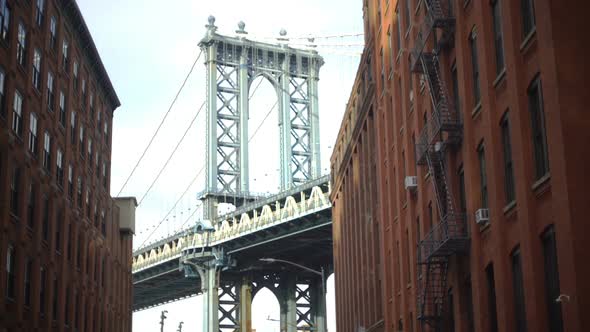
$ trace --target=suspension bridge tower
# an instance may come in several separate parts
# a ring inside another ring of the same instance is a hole
[[[199,197],[203,202],[203,219],[214,220],[217,213],[217,204],[221,202],[232,203],[237,207],[256,198],[249,190],[249,155],[248,136],[249,90],[254,79],[261,76],[269,80],[277,93],[280,133],[280,187],[282,191],[320,176],[318,87],[319,71],[324,62],[321,56],[314,50],[297,49],[287,46],[286,30],[282,30],[276,44],[250,40],[245,29],[245,23],[239,22],[235,37],[218,35],[214,16],[209,16],[206,35],[199,44],[206,57],[206,112],[206,172],[205,189]]]

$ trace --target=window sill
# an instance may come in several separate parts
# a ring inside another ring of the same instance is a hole
[[[534,193],[538,197],[547,192],[550,187],[550,174],[549,172],[543,176],[535,182],[533,184],[531,188]]]
[[[527,53],[530,48],[531,45],[533,44],[532,41],[536,35],[536,27],[534,27],[524,39],[520,46],[520,51],[523,55]]]
[[[414,15],[417,16],[419,15],[420,8],[422,4],[423,0],[419,0],[416,6]]]
[[[506,68],[504,67],[501,72],[497,75],[496,79],[493,82],[493,87],[497,89],[500,84],[501,86],[501,83],[505,82],[506,72]]]
[[[503,209],[503,212],[505,216],[512,214],[513,211],[517,204],[516,205],[516,200],[512,200],[511,202],[506,205]]]
[[[405,32],[404,39],[406,39],[407,40],[410,34],[410,32],[412,27],[411,23],[410,26],[406,28],[408,30]]]
[[[407,208],[408,204],[407,200],[405,200],[402,205],[402,209],[405,210]]]
[[[396,60],[395,58],[396,63],[399,63],[401,56],[401,55],[403,51],[401,47],[400,48],[396,56]]]
[[[475,119],[481,112],[482,106],[480,101],[474,108],[471,113],[472,120],[473,119]]]
[[[464,0],[463,7],[464,9],[468,9],[466,8],[471,4],[471,0]]]

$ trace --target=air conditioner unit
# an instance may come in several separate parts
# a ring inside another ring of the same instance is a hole
[[[478,225],[483,225],[489,222],[489,209],[485,208],[481,208],[483,209],[478,209],[475,214],[475,220]]]
[[[434,148],[436,152],[440,152],[442,150],[443,146],[443,142],[439,141],[435,143]]]
[[[405,179],[405,186],[406,190],[415,191],[417,188],[417,176],[406,176]]]

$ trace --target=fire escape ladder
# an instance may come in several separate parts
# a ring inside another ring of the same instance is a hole
[[[447,292],[447,273],[449,261],[448,257],[444,257],[436,260],[431,260],[424,265],[425,270],[425,274],[420,281],[423,291],[420,295],[418,303],[419,307],[419,314],[418,319],[431,326],[437,331],[440,325],[444,307],[444,302]]]
[[[418,258],[419,270],[424,273],[419,280],[418,303],[418,318],[425,324],[432,326],[435,331],[440,331],[447,290],[447,273],[450,256],[466,250],[469,245],[464,216],[455,212],[453,196],[447,177],[445,165],[447,150],[461,141],[461,126],[455,106],[452,102],[440,70],[439,55],[442,50],[453,46],[455,23],[449,0],[426,0],[427,13],[417,36],[415,46],[411,53],[412,71],[422,74],[427,82],[433,107],[432,115],[422,130],[416,144],[417,163],[428,167],[435,193],[437,206],[440,218],[438,223],[434,225],[420,242],[418,248]],[[429,37],[433,35],[434,43],[431,51],[425,50]]]

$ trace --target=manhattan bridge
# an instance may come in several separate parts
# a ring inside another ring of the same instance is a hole
[[[319,72],[324,62],[316,50],[288,46],[285,30],[275,43],[250,40],[242,21],[235,36],[221,35],[215,25],[215,18],[211,16],[206,27],[206,35],[198,44],[206,59],[205,186],[198,196],[202,204],[202,215],[190,221],[192,226],[134,251],[132,268],[134,293],[133,311],[138,311],[200,294],[203,300],[203,331],[252,331],[252,298],[263,288],[270,290],[280,302],[280,331],[326,331],[326,278],[332,271],[332,227],[329,176],[322,176],[320,162],[318,88]],[[253,80],[261,77],[268,80],[276,91],[279,120],[279,157],[280,191],[274,195],[259,196],[250,191],[249,166],[249,137],[248,128],[250,92]],[[217,212],[220,203],[234,204],[236,210],[222,215]]]

